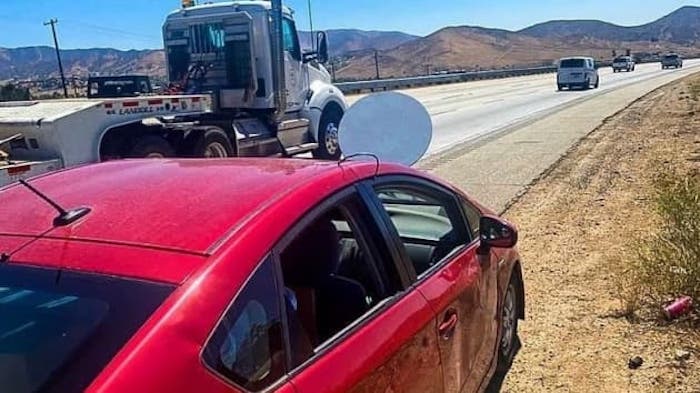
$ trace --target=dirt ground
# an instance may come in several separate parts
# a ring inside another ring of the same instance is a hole
[[[651,319],[633,320],[621,315],[622,304],[616,295],[618,291],[613,275],[618,273],[635,238],[653,230],[655,217],[651,198],[653,173],[665,165],[687,168],[700,168],[700,100],[696,95],[700,87],[700,75],[667,86],[648,95],[605,123],[581,142],[507,211],[506,216],[520,227],[521,235],[520,248],[524,263],[527,298],[527,320],[520,327],[523,346],[504,385],[504,392],[700,392],[700,329],[676,324],[667,324]],[[641,356],[645,362],[638,370],[628,368],[629,358]],[[688,361],[675,360],[678,349],[691,353]]]

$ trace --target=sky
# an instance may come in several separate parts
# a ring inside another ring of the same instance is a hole
[[[456,0],[437,1],[432,0],[310,0],[312,4],[314,29],[353,28],[368,30],[402,31],[418,35],[427,35],[445,26],[470,25],[517,30],[533,24],[555,19],[597,19],[628,26],[651,22],[685,5],[700,6],[700,0]],[[2,0],[0,4],[0,47],[15,47],[53,44],[49,28],[42,23],[56,17],[60,44],[63,49],[105,47],[128,49],[161,48],[161,25],[168,12],[179,7],[180,0]],[[297,23],[300,29],[309,29],[307,0],[286,0],[285,4],[296,10]]]

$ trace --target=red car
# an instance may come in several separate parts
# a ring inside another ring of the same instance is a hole
[[[50,392],[242,392],[275,391],[291,393],[360,392],[472,392],[484,390],[498,366],[507,366],[516,350],[518,319],[524,317],[524,291],[515,228],[451,186],[424,173],[403,166],[362,161],[326,162],[274,159],[222,160],[156,160],[109,162],[60,172],[0,189],[0,384],[3,393]]]

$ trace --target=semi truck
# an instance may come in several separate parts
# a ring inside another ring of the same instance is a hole
[[[163,26],[163,37],[169,86],[165,94],[91,99],[75,99],[0,103],[0,186],[29,176],[72,166],[114,159],[135,158],[263,156],[292,156],[308,152],[318,159],[338,160],[341,156],[337,129],[348,105],[341,91],[331,84],[331,77],[324,65],[328,60],[328,43],[326,33],[320,32],[314,36],[315,51],[302,51],[292,12],[282,1],[240,0],[197,5],[191,0],[183,0],[181,8],[168,15]]]

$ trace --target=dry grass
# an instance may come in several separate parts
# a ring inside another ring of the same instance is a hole
[[[695,173],[671,172],[659,175],[655,181],[655,195],[653,196],[658,217],[659,227],[646,237],[635,242],[624,270],[616,277],[622,290],[620,294],[625,305],[625,311],[630,314],[646,306],[657,309],[659,305],[671,299],[684,295],[690,296],[695,299],[700,299],[700,175]]]
[[[696,81],[690,85],[690,95],[693,101],[699,101],[700,99],[700,81]]]

